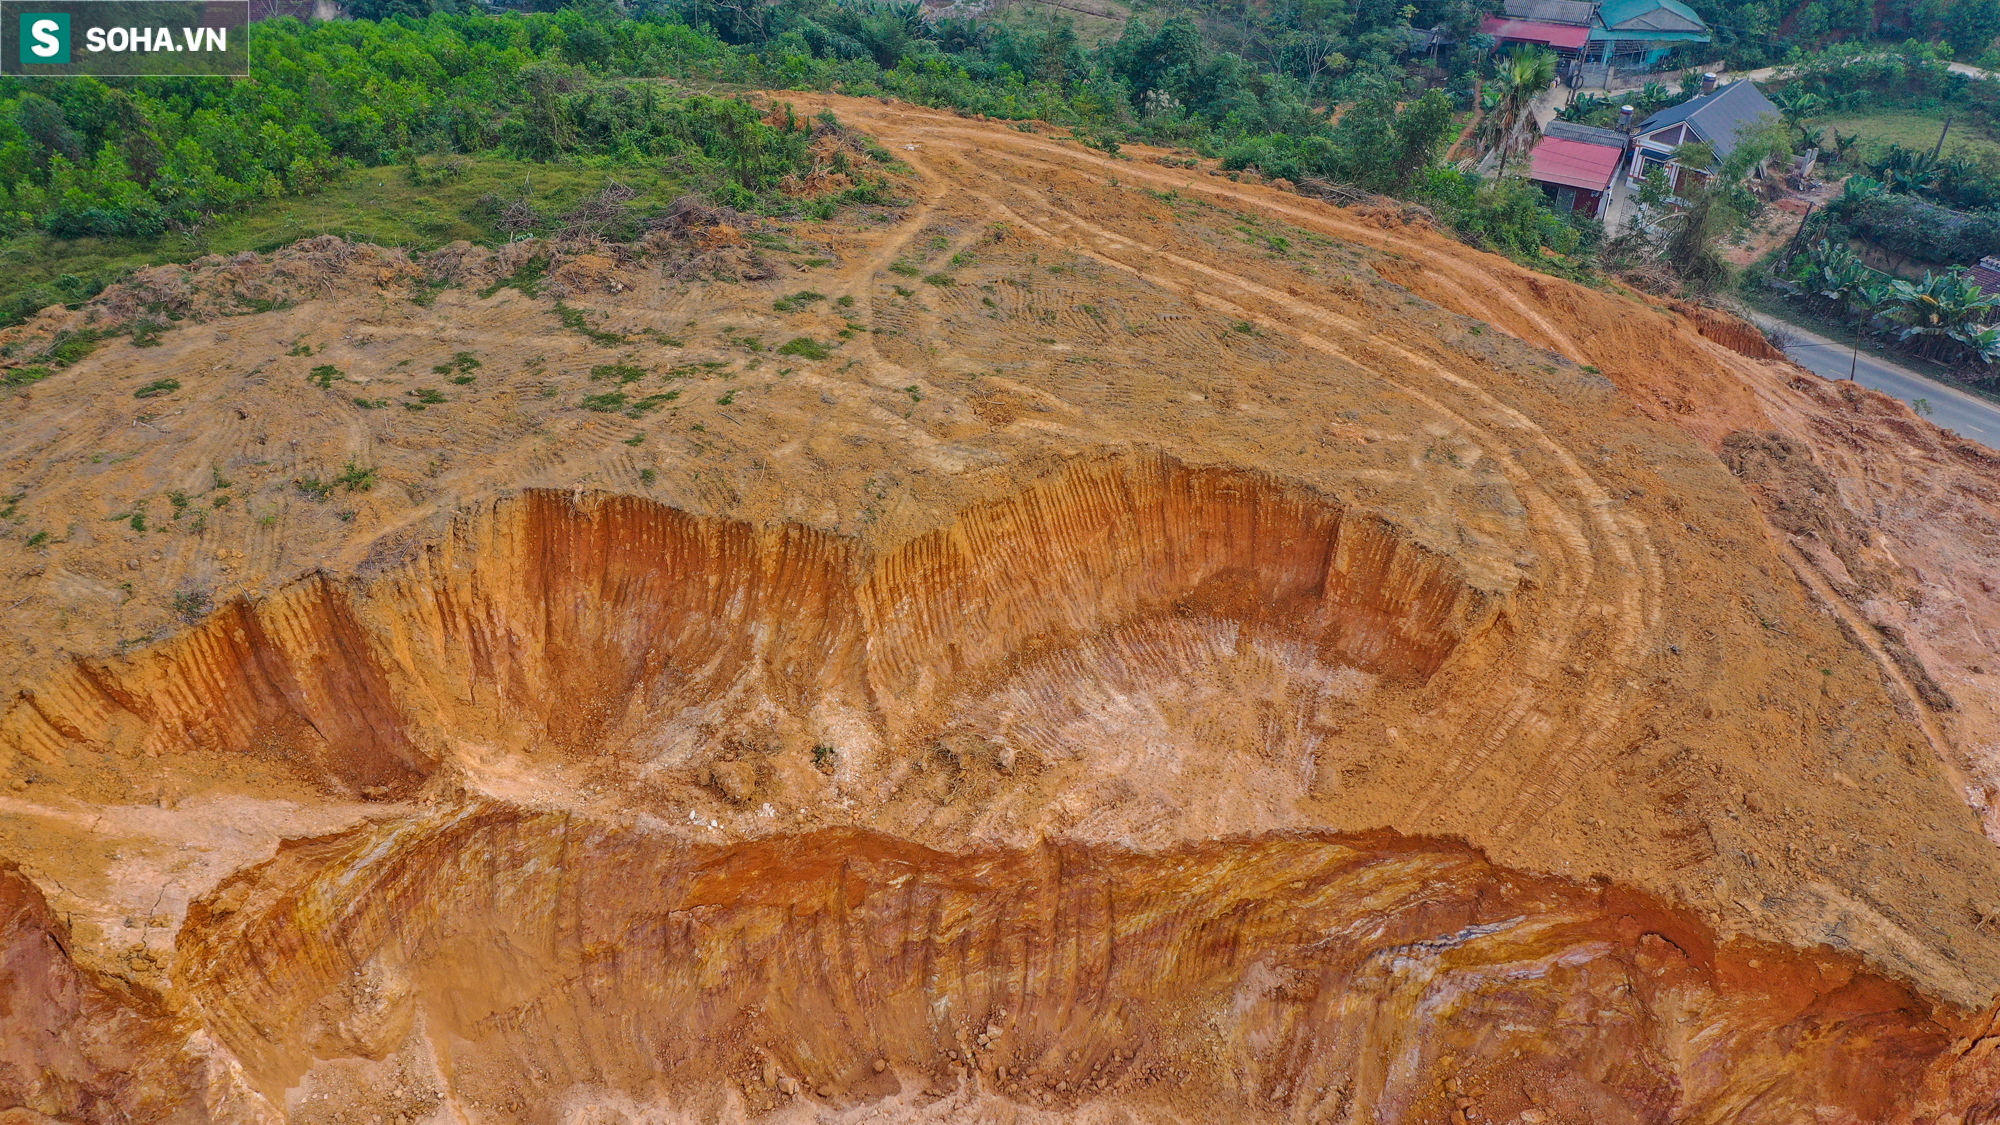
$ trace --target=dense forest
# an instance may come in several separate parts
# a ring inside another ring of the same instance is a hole
[[[1218,48],[1192,17],[1132,19],[1119,37],[1086,49],[1067,24],[926,20],[914,4],[809,0],[731,9],[702,1],[627,17],[608,5],[538,13],[386,14],[383,20],[269,21],[252,36],[252,79],[0,79],[0,235],[141,240],[189,230],[265,200],[313,193],[353,171],[449,155],[555,162],[570,167],[663,168],[722,203],[781,215],[806,204],[777,190],[786,175],[805,171],[807,130],[768,123],[741,98],[687,94],[684,86],[830,88],[1063,125],[1110,151],[1134,137],[1182,145],[1273,176],[1327,178],[1382,192],[1435,196],[1443,206],[1479,211],[1502,246],[1575,248],[1577,232],[1530,206],[1529,189],[1481,187],[1435,166],[1464,100],[1412,78],[1399,61],[1407,9],[1344,23],[1355,58],[1324,74],[1298,74],[1283,50],[1267,65]],[[19,294],[1,311],[13,318],[39,301],[76,298],[80,279]],[[1348,105],[1336,124],[1327,110],[1336,100]]]

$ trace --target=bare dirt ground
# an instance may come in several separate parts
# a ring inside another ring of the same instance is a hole
[[[170,268],[8,334],[24,355],[62,329],[167,308],[185,316],[151,348],[122,339],[3,401],[9,619],[0,666],[14,690],[0,729],[0,831],[13,992],[56,1048],[0,1048],[0,1093],[55,1119],[616,1121],[780,1115],[889,1120],[1114,1114],[1189,1120],[1926,1120],[1990,1113],[2000,964],[2000,668],[1994,667],[2000,463],[1880,395],[1806,375],[1728,318],[1534,275],[1391,212],[1354,211],[1007,126],[875,102],[814,98],[903,160],[907,203],[769,235],[710,226],[693,255],[578,243],[408,255],[320,240],[275,255]],[[1143,987],[1124,958],[1180,966]],[[521,266],[553,252],[543,292]]]

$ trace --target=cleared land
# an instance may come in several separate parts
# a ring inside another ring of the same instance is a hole
[[[171,266],[4,335],[25,358],[71,332],[171,310],[157,341],[119,336],[13,393],[0,461],[14,478],[0,560],[18,627],[0,646],[13,701],[0,719],[1,944],[32,1033],[0,1042],[0,1074],[60,1118],[162,1120],[176,1113],[295,1120],[625,1121],[851,1115],[885,1121],[1142,1118],[1217,1121],[1976,1120],[1993,1109],[2000,964],[2000,669],[1990,662],[2000,614],[2000,458],[1874,393],[1807,375],[1730,317],[1573,285],[1473,251],[1395,210],[1353,210],[1013,128],[875,101],[828,103],[901,159],[901,202],[762,233],[721,212],[619,246],[588,237],[413,255],[319,238],[267,256]]]

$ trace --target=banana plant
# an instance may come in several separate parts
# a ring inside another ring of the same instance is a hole
[[[1875,273],[1862,264],[1853,252],[1843,245],[1821,238],[1794,268],[1794,280],[1825,301],[1833,312],[1845,314],[1858,295],[1875,281]]]
[[[1921,281],[1898,280],[1892,283],[1896,305],[1896,315],[1905,325],[1897,336],[1904,342],[1915,340],[1920,354],[1934,359],[1946,342],[1957,340],[1955,334],[1977,329],[2000,301],[1998,297],[1989,296],[1960,269],[1953,269],[1943,274],[1927,273]]]
[[[1989,366],[2000,360],[2000,329],[1990,325],[1978,325],[1960,328],[1950,333],[1952,339],[1965,347],[1972,357]]]

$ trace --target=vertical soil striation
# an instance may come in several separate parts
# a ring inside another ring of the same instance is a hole
[[[874,1102],[975,1111],[1002,1100],[1066,1111],[1109,1098],[1151,1111],[1235,1120],[1462,1120],[1466,1105],[1502,1122],[1545,1106],[1594,1121],[1885,1119],[1951,1037],[1951,1016],[1844,960],[1746,944],[1720,950],[1698,922],[1638,895],[1506,873],[1462,846],[1384,834],[1222,840],[1150,855],[1054,844],[1028,850],[944,854],[877,834],[845,830],[694,847],[630,826],[475,801],[388,827],[299,843],[195,905],[183,932],[176,975],[212,1029],[275,1102],[321,1059],[435,1056],[475,1120],[555,1121],[562,1090],[751,1114],[784,1101],[780,1077],[831,1108]]]
[[[855,542],[792,524],[769,528],[682,512],[640,498],[532,492],[502,503],[380,574],[343,583],[316,573],[263,604],[235,603],[184,635],[119,664],[95,660],[8,710],[4,738],[30,755],[56,761],[72,746],[152,757],[195,751],[274,752],[318,783],[351,796],[401,794],[430,773],[453,740],[606,754],[691,712],[846,709],[885,741],[933,720],[949,695],[1036,654],[1150,617],[1198,617],[1286,635],[1326,662],[1420,682],[1487,626],[1506,592],[1470,589],[1450,561],[1418,547],[1380,518],[1349,518],[1338,504],[1256,474],[1190,468],[1163,457],[1089,463],[1013,499],[980,506],[872,561]]]

